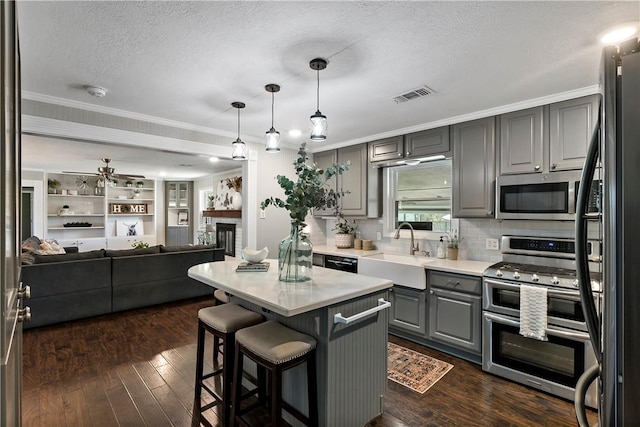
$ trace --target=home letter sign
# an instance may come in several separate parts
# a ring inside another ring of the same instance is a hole
[[[147,214],[147,204],[111,203],[109,207],[110,214],[123,214],[132,215],[143,214]]]

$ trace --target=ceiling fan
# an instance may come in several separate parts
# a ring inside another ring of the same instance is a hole
[[[126,179],[142,179],[146,177],[142,175],[132,174],[116,174],[115,169],[109,166],[111,159],[107,158],[103,158],[101,159],[106,165],[98,167],[98,172],[96,173],[79,172],[69,171],[63,171],[62,173],[76,174],[81,175],[94,175],[99,176],[107,180],[110,180],[115,178]]]

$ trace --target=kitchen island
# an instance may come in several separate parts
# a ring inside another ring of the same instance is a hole
[[[382,412],[387,383],[388,290],[393,285],[390,280],[314,267],[311,281],[298,283],[285,283],[278,280],[278,260],[265,260],[271,264],[268,272],[235,272],[241,259],[220,262],[200,264],[189,268],[189,277],[231,294],[232,301],[296,330],[314,337],[317,341],[317,369],[319,426],[331,427],[335,426],[356,427],[363,426]],[[306,394],[299,391],[306,389],[306,371],[302,365],[285,374],[283,398],[306,414],[308,409]],[[298,422],[290,416],[287,420],[295,426]]]

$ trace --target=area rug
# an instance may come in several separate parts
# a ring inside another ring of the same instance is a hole
[[[453,368],[453,365],[448,363],[414,351],[392,343],[388,343],[388,378],[419,393],[423,394],[449,371]]]

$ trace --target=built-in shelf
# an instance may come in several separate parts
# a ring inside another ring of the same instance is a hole
[[[48,227],[48,230],[78,230],[97,229],[103,229],[106,227],[102,226],[93,226],[93,225],[89,227]]]
[[[212,217],[233,218],[241,218],[242,210],[222,210],[208,209],[203,211],[203,217]]]
[[[48,214],[49,217],[104,217],[104,214],[100,213],[98,214],[94,213],[88,214],[69,214],[61,215],[53,213],[54,214]]]

